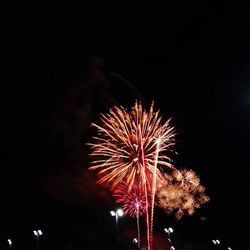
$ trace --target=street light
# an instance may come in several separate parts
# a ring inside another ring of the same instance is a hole
[[[170,228],[164,228],[164,230],[168,235],[168,240],[170,244],[171,242],[171,238],[170,237],[171,235],[174,231],[172,227],[168,227]],[[171,245],[170,250],[174,250],[175,249],[173,245],[172,247]]]
[[[168,235],[168,240],[171,244],[171,240],[170,237],[171,233],[175,232],[174,231],[172,227],[168,227],[170,228],[164,228],[164,230]]]
[[[12,247],[12,243],[11,239],[6,240],[8,241],[9,246],[10,250]]]
[[[167,234],[168,233],[169,236],[172,232],[173,234],[173,230],[174,231],[172,227],[168,227],[170,228],[164,228],[164,230]]]
[[[36,231],[38,232],[38,235],[42,235],[43,234],[41,230]]]
[[[43,235],[43,233],[40,229],[38,230],[33,230],[33,233],[36,237],[36,249],[38,250],[39,248],[39,236]]]
[[[116,211],[119,217],[120,215],[120,217],[123,216],[123,214],[124,214],[122,209],[117,209],[117,211]]]
[[[117,214],[113,211],[110,211],[111,216],[115,216]]]
[[[139,239],[135,238],[134,237],[132,243],[133,241],[133,245],[132,249],[137,250],[141,249],[139,243]]]
[[[110,211],[111,216],[115,217],[116,225],[116,239],[117,243],[119,243],[118,230],[118,217],[122,217],[124,215],[123,210],[119,208],[120,209],[118,209],[115,211],[111,210],[113,211]]]
[[[220,240],[216,239],[217,240],[212,240],[213,244],[215,245],[219,245],[221,243]]]
[[[138,242],[137,238],[134,238],[133,241],[134,244],[137,244]]]

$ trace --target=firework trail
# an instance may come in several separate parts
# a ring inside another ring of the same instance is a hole
[[[190,170],[180,170],[167,175],[163,175],[163,178],[159,181],[157,189],[157,193],[158,205],[162,208],[169,214],[174,213],[176,218],[179,220],[184,214],[190,215],[194,214],[195,210],[201,207],[201,205],[209,201],[210,198],[204,194],[205,188],[200,183],[200,178],[196,175],[194,171]]]
[[[149,206],[148,197],[147,186],[146,169],[145,162],[144,151],[142,135],[141,131],[141,127],[139,125],[139,134],[141,149],[141,155],[143,170],[143,177],[144,189],[144,193],[146,201],[147,206],[146,215],[147,233],[147,240],[148,250],[150,250],[151,245],[150,242],[150,237],[149,220]]]
[[[156,186],[156,181],[161,175],[161,170],[164,166],[173,169],[170,157],[162,153],[170,152],[173,145],[175,133],[174,128],[170,126],[170,119],[161,125],[162,118],[159,115],[159,111],[154,112],[152,103],[148,112],[142,108],[141,104],[136,102],[133,108],[129,112],[122,108],[116,106],[110,109],[109,114],[105,115],[101,113],[101,125],[92,124],[98,131],[98,136],[93,137],[94,142],[89,144],[92,150],[91,156],[96,157],[92,162],[91,170],[98,170],[99,177],[98,184],[109,183],[112,190],[124,180],[128,185],[130,191],[134,184],[141,186],[144,190],[147,207],[146,215],[147,225],[148,250],[150,250],[150,230],[148,208],[148,195],[151,191],[152,203],[154,203],[154,199]],[[154,205],[151,212],[151,221],[153,222]],[[162,143],[156,143],[160,139]],[[153,228],[151,224],[151,233]]]
[[[139,214],[139,210],[137,210],[137,230],[138,244],[138,249],[140,249],[140,225]]]
[[[145,214],[147,210],[147,206],[145,194],[144,190],[140,187],[138,185],[134,185],[130,191],[128,191],[128,186],[126,183],[122,183],[114,190],[113,195],[116,199],[116,202],[121,204],[125,215],[127,214],[131,217],[136,217],[137,221],[137,225],[138,243],[138,248],[140,248],[140,225],[139,216],[141,216]]]
[[[159,139],[161,138],[157,139],[156,144],[157,145],[155,155],[155,163],[153,176],[152,187],[152,191],[151,208],[151,218],[150,235],[150,240],[151,248],[153,248],[153,224],[154,212],[155,198],[157,175],[156,176],[157,170],[158,157],[159,153],[160,143],[161,140]]]

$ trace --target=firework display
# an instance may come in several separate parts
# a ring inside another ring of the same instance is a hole
[[[154,208],[155,204],[162,208],[168,213],[173,213],[178,220],[185,214],[191,215],[203,204],[209,201],[209,197],[204,194],[205,189],[200,183],[199,177],[191,170],[178,170],[172,163],[171,157],[175,143],[175,138],[176,132],[174,126],[170,126],[171,118],[164,122],[158,111],[154,112],[154,104],[152,103],[148,111],[142,107],[141,103],[135,102],[135,106],[128,111],[122,107],[115,106],[110,109],[108,115],[101,114],[100,122],[91,124],[97,129],[96,137],[94,135],[92,142],[88,144],[91,149],[91,154],[92,160],[89,169],[97,171],[98,175],[98,184],[109,184],[117,203],[122,205],[125,214],[137,218],[138,236],[139,238],[139,216],[145,215],[147,227],[147,250],[153,249],[153,228]]]

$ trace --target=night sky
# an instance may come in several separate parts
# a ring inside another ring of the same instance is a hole
[[[5,38],[6,46],[1,47],[7,54],[6,65],[7,81],[2,78],[1,93],[1,113],[3,117],[0,127],[0,188],[1,192],[0,221],[0,249],[7,249],[7,238],[13,239],[13,249],[34,249],[35,241],[32,231],[40,228],[45,232],[40,241],[40,249],[133,249],[131,242],[136,233],[136,222],[127,217],[121,219],[119,228],[124,247],[115,248],[115,222],[108,212],[117,207],[107,188],[95,185],[96,175],[88,170],[89,162],[87,144],[94,132],[90,127],[90,122],[98,122],[99,112],[106,112],[113,104],[120,104],[129,109],[137,98],[148,107],[153,100],[165,120],[171,116],[178,132],[176,150],[178,154],[174,160],[177,167],[190,168],[197,172],[211,200],[194,214],[179,221],[156,208],[155,228],[158,241],[166,245],[163,227],[174,226],[176,249],[184,249],[184,245],[201,245],[191,249],[212,249],[211,239],[220,239],[225,250],[229,245],[233,249],[249,249],[249,232],[250,124],[250,65],[249,6],[239,1],[168,1],[164,3],[125,0],[127,1],[93,1],[89,4],[75,5],[60,4],[55,6],[43,4],[11,6]]]

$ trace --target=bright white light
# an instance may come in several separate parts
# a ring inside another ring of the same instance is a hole
[[[160,144],[161,140],[161,138],[157,138],[159,139],[156,139],[156,144]]]
[[[166,228],[164,228],[164,231],[169,234],[172,233],[173,233],[173,228],[169,227],[168,229]]]
[[[219,245],[220,244],[220,240],[216,239],[218,240],[212,240],[213,244],[214,244],[217,245],[215,244]]]
[[[122,209],[117,209],[117,212],[118,216],[123,216],[124,213],[123,213]]]
[[[116,215],[114,211],[110,211],[111,216],[115,216]]]
[[[139,209],[140,207],[140,203],[138,202],[136,202],[136,208]]]
[[[216,240],[217,244],[220,244],[220,241],[218,240]]]
[[[8,244],[11,245],[12,245],[12,243],[11,239],[8,239]]]
[[[42,235],[43,234],[41,230],[39,230],[37,231],[39,235]]]
[[[232,248],[230,247],[228,247],[228,250],[232,250]]]
[[[35,229],[33,232],[35,236],[38,236],[38,233]]]
[[[170,250],[175,250],[175,248],[176,247],[172,246],[171,245]]]
[[[133,240],[133,243],[137,244],[138,242],[138,241],[135,237]]]

